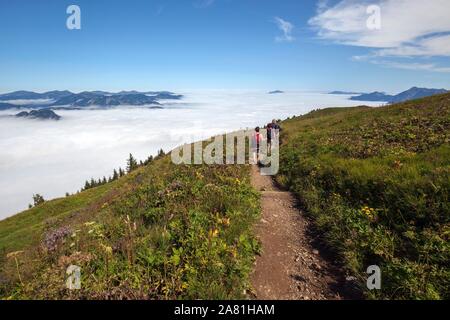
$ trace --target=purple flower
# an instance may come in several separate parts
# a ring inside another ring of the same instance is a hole
[[[71,232],[70,228],[69,228],[65,226],[58,228],[49,232],[45,235],[44,239],[42,242],[43,247],[48,251],[51,252],[55,251],[57,249],[58,245],[64,238],[68,236]]]

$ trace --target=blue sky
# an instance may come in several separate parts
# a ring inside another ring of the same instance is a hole
[[[350,0],[336,1],[260,0],[72,0],[17,0],[0,2],[0,93],[19,89],[41,91],[57,89],[81,90],[162,90],[225,89],[344,90],[397,92],[415,86],[450,88],[450,4],[442,0],[384,0],[380,1]],[[381,10],[381,29],[376,31],[366,29],[367,6],[377,2]],[[67,30],[67,7],[72,4],[78,5],[81,10],[81,30]],[[422,17],[424,2],[427,6],[427,17]]]

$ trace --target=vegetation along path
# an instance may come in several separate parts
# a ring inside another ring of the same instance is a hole
[[[256,232],[262,246],[261,255],[257,257],[251,279],[254,297],[261,300],[271,299],[284,300],[298,300],[339,299],[348,298],[347,294],[343,294],[345,279],[337,267],[326,259],[326,254],[316,244],[315,238],[310,229],[310,224],[297,207],[295,199],[291,193],[282,191],[275,185],[271,177],[260,175],[257,166],[252,167],[252,183],[255,189],[261,192],[261,200],[262,212],[261,219],[256,228]]]

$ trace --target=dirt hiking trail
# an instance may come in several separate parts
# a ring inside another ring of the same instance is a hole
[[[355,292],[349,292],[347,281],[338,268],[326,258],[326,253],[318,246],[315,238],[311,231],[311,226],[309,221],[297,207],[296,201],[291,193],[280,190],[274,183],[272,177],[260,175],[258,166],[252,166],[252,184],[256,190],[261,191],[261,199],[262,213],[260,222],[256,225],[256,233],[262,245],[261,255],[257,257],[251,279],[253,290],[253,298],[260,300],[332,300],[357,298]]]

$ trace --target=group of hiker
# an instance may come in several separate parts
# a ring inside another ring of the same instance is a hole
[[[264,136],[261,132],[261,128],[256,126],[252,139],[252,144],[253,164],[260,164],[260,160],[262,155],[261,152],[261,145],[264,140]],[[273,145],[272,143],[273,141],[278,142],[279,134],[281,127],[275,119],[270,123],[265,126],[266,131],[267,147],[267,153],[271,153]]]

